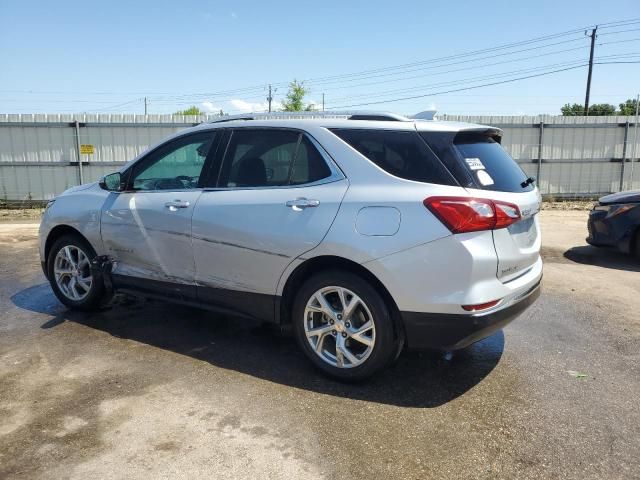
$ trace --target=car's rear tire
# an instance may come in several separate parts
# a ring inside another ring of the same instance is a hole
[[[56,297],[65,305],[71,308],[81,310],[92,310],[98,308],[105,298],[105,290],[102,276],[92,267],[91,262],[95,259],[96,254],[92,247],[82,238],[78,235],[65,235],[56,240],[52,246],[47,258],[47,272],[50,284]]]
[[[350,272],[332,270],[319,273],[308,279],[298,291],[293,305],[292,320],[296,338],[302,349],[314,365],[328,375],[342,380],[353,381],[365,379],[388,365],[396,356],[400,340],[394,333],[393,322],[389,307],[375,288],[362,278]]]

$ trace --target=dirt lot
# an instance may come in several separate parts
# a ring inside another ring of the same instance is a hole
[[[290,339],[262,326],[159,302],[121,301],[109,310],[90,315],[67,312],[54,298],[39,268],[35,224],[0,224],[0,478],[371,478],[566,478],[587,479],[640,478],[640,263],[614,252],[596,250],[584,244],[586,211],[543,211],[545,272],[544,293],[535,305],[505,330],[450,360],[433,354],[405,353],[393,367],[368,383],[354,386],[340,384],[317,375]]]

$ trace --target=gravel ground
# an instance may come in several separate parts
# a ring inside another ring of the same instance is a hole
[[[541,213],[545,264],[544,294],[526,313],[500,333],[449,359],[434,354],[404,353],[393,367],[363,385],[344,385],[319,376],[290,340],[261,325],[239,321],[190,308],[121,298],[112,308],[91,315],[67,311],[55,299],[39,268],[35,224],[0,224],[0,478],[34,479],[43,478],[259,478],[263,479],[370,478],[405,479],[444,478],[595,479],[640,478],[640,319],[640,263],[618,253],[594,249],[584,244],[586,211],[545,211]]]
[[[39,221],[44,211],[44,208],[11,209],[6,209],[0,208],[0,222],[21,222],[29,220]]]

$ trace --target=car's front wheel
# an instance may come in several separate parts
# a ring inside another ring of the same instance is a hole
[[[65,235],[54,242],[47,259],[47,271],[49,280],[54,293],[59,300],[68,307],[83,310],[89,310],[98,307],[104,298],[105,294],[103,279],[94,270],[91,265],[91,261],[95,258],[96,254],[89,244],[77,235]]]
[[[343,380],[359,380],[370,376],[384,367],[396,357],[399,340],[394,332],[390,311],[384,300],[377,290],[362,278],[349,272],[337,271],[326,271],[313,276],[303,284],[296,297],[293,309],[293,325],[297,340],[305,353],[314,364],[327,374]]]

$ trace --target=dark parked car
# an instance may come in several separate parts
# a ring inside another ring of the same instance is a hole
[[[623,252],[633,254],[640,257],[640,191],[629,191],[608,195],[600,198],[590,213],[588,224],[589,237],[585,240],[590,244],[596,246],[607,246],[614,247]]]

